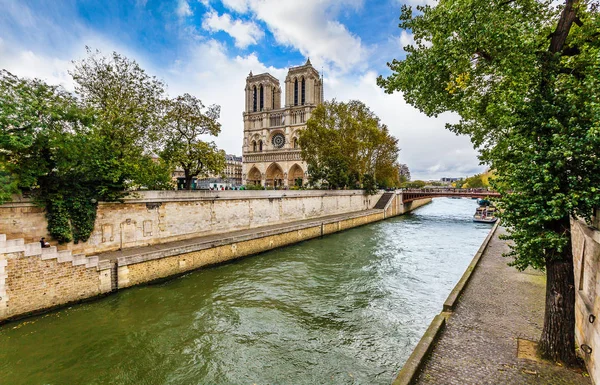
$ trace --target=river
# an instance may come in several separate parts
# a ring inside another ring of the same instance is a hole
[[[477,205],[474,200],[441,198],[409,214],[250,257],[231,263],[194,272],[163,283],[132,288],[107,297],[0,327],[0,384],[390,384],[469,263],[492,226],[472,223],[471,218]]]

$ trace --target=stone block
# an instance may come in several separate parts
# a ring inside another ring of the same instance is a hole
[[[86,264],[88,263],[88,259],[85,254],[76,254],[74,255],[73,256],[72,262],[73,266],[87,265]]]
[[[58,262],[62,263],[69,262],[70,262],[74,259],[70,250],[64,250],[62,251],[58,251]]]
[[[37,242],[33,243],[29,243],[25,245],[24,256],[26,257],[36,255],[40,255],[42,254],[42,250],[40,242]]]

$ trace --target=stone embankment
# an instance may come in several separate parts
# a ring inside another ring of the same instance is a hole
[[[199,268],[228,261],[370,223],[405,213],[431,201],[429,198],[403,205],[401,194],[385,195],[386,203],[375,209],[383,194],[367,197],[347,192],[333,195],[345,202],[341,205],[328,204],[330,208],[310,211],[315,216],[297,220],[298,214],[292,215],[290,220],[284,222],[280,214],[268,216],[272,220],[271,224],[248,228],[247,224],[236,227],[234,219],[239,217],[239,212],[230,211],[232,223],[226,228],[234,230],[220,232],[206,231],[187,233],[184,239],[165,241],[168,237],[158,237],[159,242],[103,252],[90,254],[75,254],[70,250],[59,250],[55,247],[41,249],[39,242],[28,243],[22,238],[6,240],[6,235],[0,236],[0,322],[102,295],[124,288],[174,276]],[[274,206],[284,212],[289,209],[284,207],[285,197],[264,196],[257,198],[261,202],[244,202],[243,207]],[[292,203],[296,207],[304,207],[302,213],[306,216],[306,207],[315,204],[315,199],[324,203],[332,192],[320,192],[322,199],[311,192],[306,196],[308,204],[302,203],[300,193],[294,196]],[[349,213],[347,204],[355,204],[357,209]],[[190,202],[185,200],[170,202],[176,209],[180,202]],[[181,220],[165,216],[163,220],[172,220],[180,224]],[[123,212],[131,214],[126,206],[133,203],[124,203]],[[323,214],[336,210],[343,212],[332,215]],[[177,208],[182,212],[188,204]]]
[[[122,202],[100,202],[94,229],[87,242],[73,243],[60,246],[76,253],[94,254],[142,246],[152,245],[194,238],[198,236],[222,233],[331,215],[342,214],[372,209],[382,196],[381,192],[374,195],[366,195],[360,190],[326,191],[313,190],[299,191],[227,191],[144,191],[136,192]],[[11,202],[0,206],[0,234],[6,234],[9,239],[23,238],[26,242],[34,242],[44,237],[53,244],[53,240],[47,232],[47,223],[44,210],[29,200],[16,198]]]

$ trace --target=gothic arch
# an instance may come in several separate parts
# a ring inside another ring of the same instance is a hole
[[[298,106],[299,98],[299,84],[298,79],[296,76],[294,79],[293,85],[294,83],[294,93],[293,91],[294,97],[294,106]]]
[[[274,187],[278,188],[283,187],[284,178],[284,174],[282,168],[277,163],[273,163],[267,168],[266,175],[266,187]]]
[[[255,86],[253,86],[253,112],[256,112],[257,110],[257,87]]]
[[[301,95],[300,102],[301,105],[305,105],[306,97],[306,84],[304,76],[302,76],[301,79]]]
[[[295,164],[289,169],[288,174],[288,186],[302,186],[304,183],[304,172],[301,167],[297,164]]]
[[[260,98],[259,111],[263,111],[264,107],[264,87],[262,83],[261,82],[259,90]]]
[[[250,170],[247,175],[246,184],[253,185],[261,185],[261,173],[256,166],[253,166]]]

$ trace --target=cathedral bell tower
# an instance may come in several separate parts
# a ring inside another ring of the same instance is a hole
[[[247,185],[260,185],[269,188],[288,188],[302,185],[307,182],[307,165],[302,160],[298,141],[300,131],[306,127],[306,122],[315,108],[323,102],[323,80],[308,59],[304,65],[290,68],[285,80],[285,104],[282,108],[282,93],[279,80],[267,73],[255,75],[251,72],[246,79],[244,119],[243,167],[242,175],[243,183]]]

